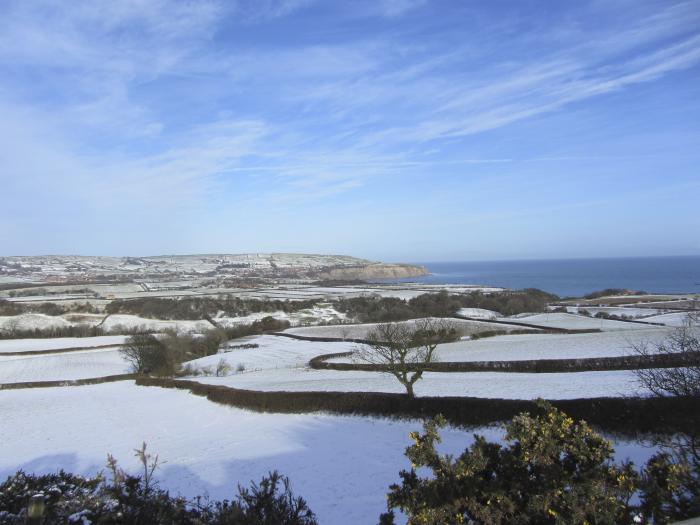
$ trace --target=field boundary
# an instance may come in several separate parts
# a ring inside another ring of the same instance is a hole
[[[676,354],[662,354],[647,356],[636,355],[569,359],[550,359],[506,361],[478,361],[436,362],[425,364],[416,363],[408,367],[410,371],[440,372],[444,373],[467,372],[547,373],[572,373],[577,372],[634,370],[644,368],[671,368],[700,365],[700,352],[696,355]],[[309,361],[309,368],[323,370],[389,372],[389,365],[361,363],[328,363],[328,359],[351,357],[353,352],[343,352],[316,356]]]
[[[5,352],[0,352],[0,357],[7,356],[17,357],[18,356],[31,356],[57,354],[81,351],[96,350],[114,348],[120,348],[124,346],[123,344],[112,344],[108,345],[102,345],[87,347],[73,347],[57,349],[36,350]]]
[[[337,414],[419,418],[432,417],[438,414],[444,415],[451,423],[462,426],[474,426],[494,424],[506,421],[524,411],[538,411],[535,400],[495,399],[467,397],[422,397],[410,398],[404,394],[368,392],[301,392],[244,390],[220,385],[211,385],[189,380],[165,378],[140,377],[135,380],[137,385],[185,390],[217,403],[260,412],[291,413],[327,412]],[[597,398],[562,400],[551,400],[552,404],[578,419],[583,419],[608,431],[628,435],[651,432],[657,433],[681,431],[696,428],[700,423],[700,397]]]
[[[71,380],[63,380],[41,381],[31,382],[9,383],[0,384],[0,391],[5,390],[9,390],[35,388],[46,388],[89,385],[137,379],[138,374],[121,374],[115,375]]]
[[[497,335],[525,335],[548,334],[559,334],[563,333],[570,334],[601,333],[600,329],[578,329],[574,330],[557,328],[542,327],[542,326],[511,323],[492,321],[482,321],[504,325],[519,326],[527,328],[533,328],[538,330],[524,333],[516,331],[511,333],[507,332]],[[313,342],[348,342],[360,344],[370,344],[369,340],[358,338],[350,338],[319,336],[309,336],[285,332],[272,332],[267,335],[279,336],[299,340]],[[477,319],[457,318],[455,319],[464,320],[476,321]],[[335,325],[338,326],[357,326],[349,324],[347,325]],[[444,318],[448,320],[453,318]]]

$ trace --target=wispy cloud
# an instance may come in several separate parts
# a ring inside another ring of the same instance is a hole
[[[465,4],[444,15],[444,5],[422,0],[326,3],[315,0],[210,1],[130,0],[122,2],[45,0],[38,2],[7,1],[0,8],[0,95],[1,181],[6,192],[41,195],[48,202],[59,194],[67,205],[51,204],[70,214],[73,209],[128,208],[137,213],[179,213],[184,209],[200,210],[207,200],[225,194],[262,208],[264,201],[284,207],[358,193],[364,187],[421,173],[425,178],[446,171],[473,174],[491,167],[531,163],[538,158],[495,148],[479,156],[469,140],[538,117],[565,113],[568,108],[690,70],[700,64],[700,13],[695,2],[632,2],[615,7],[601,0],[581,3],[574,16],[558,11],[551,26],[519,12]],[[581,156],[554,153],[551,158],[576,160]]]

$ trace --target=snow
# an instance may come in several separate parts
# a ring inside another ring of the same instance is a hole
[[[457,313],[458,315],[472,318],[495,319],[501,315],[497,312],[493,311],[479,308],[461,308]]]
[[[321,354],[352,351],[358,346],[353,343],[330,343],[310,341],[304,341],[283,337],[267,335],[234,340],[231,344],[258,344],[259,348],[237,349],[187,362],[194,368],[215,367],[221,358],[233,368],[240,364],[244,365],[247,370],[288,369],[293,368],[306,367],[309,360]]]
[[[366,337],[369,331],[376,327],[377,323],[368,323],[366,324],[343,324],[323,326],[316,326],[293,328],[284,331],[287,333],[309,337],[325,337],[340,338],[361,339]],[[468,335],[480,332],[497,330],[508,331],[528,329],[520,326],[499,324],[451,318],[446,320],[453,325],[461,335]],[[412,320],[404,322],[410,324],[416,323]]]
[[[97,337],[89,337],[79,338],[73,337],[57,338],[35,339],[14,339],[0,340],[0,353],[51,350],[70,348],[83,348],[110,345],[120,345],[124,343],[128,336],[99,336]]]
[[[71,323],[67,321],[63,318],[58,316],[51,316],[35,313],[27,313],[14,316],[0,316],[0,332],[14,330],[29,330],[53,328],[66,328],[71,326]]]
[[[243,324],[249,324],[267,317],[272,317],[276,319],[289,321],[291,325],[296,326],[312,323],[341,321],[345,319],[346,315],[336,310],[331,305],[317,305],[311,308],[299,310],[288,314],[284,311],[268,312],[258,312],[250,314],[246,316],[232,317],[216,317],[215,322],[224,327],[228,327]]]
[[[323,525],[374,524],[386,506],[385,495],[390,484],[399,482],[399,470],[410,467],[403,450],[410,444],[409,432],[421,429],[420,422],[314,414],[261,414],[215,404],[185,391],[134,386],[131,381],[91,386],[0,391],[0,407],[3,412],[3,424],[0,428],[0,480],[19,469],[39,473],[54,472],[61,468],[84,475],[92,475],[104,467],[107,454],[112,453],[127,471],[138,473],[139,468],[132,450],[146,441],[149,450],[165,462],[156,474],[161,487],[190,498],[205,493],[214,499],[232,498],[238,483],[246,486],[274,469],[289,477],[295,494],[303,496]],[[440,452],[457,454],[473,442],[474,431],[492,440],[501,440],[503,432],[499,427],[472,430],[442,429]],[[618,460],[630,457],[639,465],[656,451],[644,443],[621,441],[616,444]]]
[[[662,323],[668,326],[679,327],[684,325],[688,320],[688,312],[673,312],[675,313],[670,313],[653,316],[645,318],[644,320],[650,322]]]
[[[238,349],[188,362],[195,369],[214,369],[221,358],[234,370],[241,364],[246,369],[242,372],[232,372],[226,377],[194,377],[198,381],[241,388],[271,391],[351,391],[404,392],[401,386],[391,375],[373,372],[318,370],[307,369],[308,360],[320,354],[350,352],[359,348],[355,343],[304,341],[269,335],[245,339],[235,343],[259,344],[258,348]],[[473,373],[426,373],[416,385],[416,394],[424,396],[468,396],[498,398],[529,399],[540,397],[555,399],[630,395],[638,391],[636,377],[632,371],[612,371],[606,372],[556,373],[550,374],[534,373],[530,374],[485,372]],[[635,338],[625,338],[633,333],[557,334],[503,336],[472,341],[464,341],[442,345],[438,350],[438,359],[443,361],[504,360],[614,356],[632,354],[630,343],[661,340],[668,329],[659,328],[634,332]],[[336,358],[330,362],[351,362],[352,358]]]
[[[122,374],[130,372],[128,363],[121,356],[118,350],[106,349],[99,350],[88,350],[57,354],[30,356],[0,356],[0,384],[7,383],[65,380],[71,380]]]
[[[375,523],[386,506],[385,495],[390,484],[399,481],[399,470],[410,467],[403,450],[411,443],[408,433],[421,428],[420,422],[310,414],[261,414],[220,405],[182,391],[134,386],[131,381],[100,385],[0,392],[0,405],[3,409],[3,424],[0,428],[0,440],[3,444],[0,460],[0,480],[19,469],[41,473],[64,469],[86,475],[93,474],[105,466],[107,454],[112,453],[124,468],[136,473],[139,469],[132,451],[143,442],[166,463],[156,473],[162,488],[190,497],[206,493],[215,499],[232,498],[238,483],[246,486],[274,469],[290,477],[293,491],[306,499],[322,524]],[[459,452],[472,441],[472,432],[448,428],[441,432],[444,452]],[[478,430],[491,439],[498,439],[502,432],[494,428]]]
[[[155,331],[175,330],[188,333],[208,331],[214,328],[212,324],[205,320],[160,320],[144,318],[132,315],[124,314],[115,314],[107,316],[102,325],[102,328],[107,331],[116,331],[120,329],[141,329]]]
[[[247,324],[251,324],[266,317],[273,317],[279,320],[289,320],[289,315],[282,311],[275,312],[258,312],[250,314],[246,316],[230,317],[218,317],[213,320],[219,325],[226,328],[238,325]]]
[[[668,329],[661,327],[648,328],[644,327],[635,331],[625,331],[573,334],[539,334],[505,335],[470,341],[462,341],[440,345],[437,351],[437,357],[441,361],[522,360],[537,359],[570,359],[620,356],[635,354],[632,346],[644,342],[654,343],[663,340],[668,334]]]
[[[490,372],[468,373],[424,373],[422,379],[414,385],[416,396],[457,396],[514,399],[535,399],[540,397],[551,399],[569,399],[599,397],[618,397],[643,394],[633,371],[609,371],[603,372],[559,373],[510,373]],[[404,393],[405,391],[398,381],[390,375],[376,372],[360,372],[304,369],[300,368],[280,368],[238,373],[225,377],[198,377],[193,379],[202,383],[265,391],[328,391]]]
[[[636,323],[630,323],[622,321],[602,319],[567,313],[539,313],[541,314],[522,315],[518,315],[514,321],[553,328],[574,329],[597,329],[606,331],[609,330],[635,330],[639,329],[640,325]],[[514,318],[503,318],[504,321],[514,320]]]
[[[631,317],[636,319],[645,320],[643,318],[663,312],[662,311],[654,308],[632,307],[619,306],[617,307],[606,307],[584,306],[579,307],[575,306],[567,306],[567,311],[570,313],[576,314],[583,310],[587,311],[593,315],[602,312],[612,315],[625,316]]]

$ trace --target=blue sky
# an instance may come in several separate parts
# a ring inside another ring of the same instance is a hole
[[[104,255],[281,251],[347,254],[393,261],[458,260],[700,254],[700,1],[526,1],[388,0],[74,1],[5,1],[0,9],[0,255],[59,253]]]

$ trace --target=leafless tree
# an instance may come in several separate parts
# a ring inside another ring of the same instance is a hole
[[[645,471],[642,480],[650,489],[649,493],[662,496],[664,509],[669,516],[680,517],[695,516],[700,508],[700,428],[691,426],[689,430],[677,433],[671,436],[663,435],[657,436],[656,443],[662,450],[649,461],[655,465]],[[698,321],[697,310],[691,310],[682,326],[671,331],[666,339],[658,343],[634,345],[634,350],[644,358],[656,354],[672,354],[676,357],[681,356],[681,366],[674,368],[650,368],[636,370],[640,382],[654,394],[658,396],[700,396],[700,328]]]
[[[382,366],[382,370],[394,376],[405,388],[409,397],[414,397],[413,385],[423,376],[423,366],[435,361],[435,351],[438,345],[455,339],[457,334],[454,324],[444,319],[423,319],[412,322],[398,322],[379,324],[366,335],[367,344],[358,347],[355,356],[358,361],[369,364]]]
[[[10,335],[15,335],[19,332],[20,328],[20,321],[16,316],[9,319],[5,324],[4,329],[0,330]]]
[[[636,370],[637,377],[643,385],[656,395],[661,396],[700,396],[700,329],[690,316],[682,326],[671,331],[666,339],[660,342],[651,344],[647,342],[633,345],[633,349],[642,357],[650,357],[654,355],[671,355],[676,359],[680,358],[682,364],[675,368],[643,368]]]

